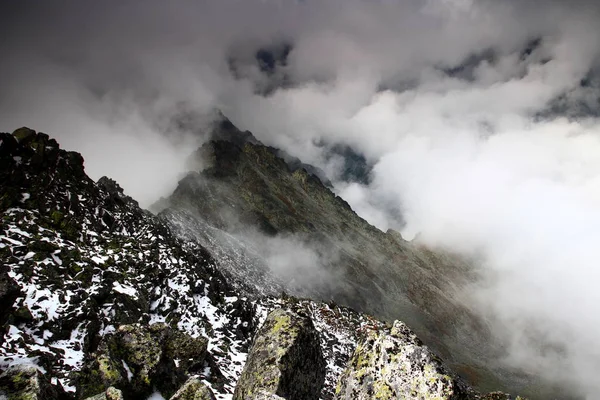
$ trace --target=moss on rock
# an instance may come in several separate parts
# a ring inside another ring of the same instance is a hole
[[[206,355],[207,341],[203,338],[193,338],[184,333],[173,330],[164,324],[155,324],[148,326],[137,324],[120,326],[115,333],[107,337],[100,345],[96,355],[81,373],[79,385],[82,397],[88,397],[101,392],[112,386],[122,390],[126,397],[139,398],[150,395],[155,388],[167,399],[186,381],[193,367],[199,367],[203,362]]]
[[[27,365],[16,365],[9,368],[0,375],[0,398],[4,398],[8,400],[61,400],[66,398],[66,394],[56,386],[51,385],[46,376],[39,371],[36,367]]]
[[[447,371],[438,358],[425,347],[411,330],[402,322],[396,321],[391,329],[370,332],[357,348],[339,382],[336,392],[336,399],[353,400],[411,398],[444,400],[477,398],[476,393],[460,380],[454,377]]]
[[[194,377],[188,380],[169,400],[215,400],[215,397],[212,391],[203,383],[198,378]]]
[[[323,385],[325,374],[325,364],[319,342],[318,332],[316,331],[310,318],[299,310],[292,310],[276,309],[270,313],[255,338],[245,366],[234,393],[234,400],[243,400],[263,398],[267,395],[276,395],[291,400],[315,399],[319,397]]]

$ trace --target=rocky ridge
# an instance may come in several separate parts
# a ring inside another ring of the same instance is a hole
[[[376,319],[338,305],[288,297],[266,296],[253,285],[241,286],[243,274],[238,281],[229,277],[236,258],[222,262],[191,233],[186,238],[167,213],[157,216],[141,209],[115,182],[105,177],[94,183],[84,172],[82,155],[60,149],[58,143],[46,135],[23,127],[12,134],[0,133],[0,257],[3,267],[0,271],[0,319],[2,331],[0,346],[0,399],[146,398],[154,392],[171,399],[334,398],[337,385],[350,385],[339,378],[354,376],[349,358],[356,359],[373,333],[387,335],[395,329]],[[429,359],[422,358],[415,368],[425,369]],[[261,362],[265,348],[275,355]],[[460,398],[480,398],[474,390]],[[303,182],[310,184],[310,177],[298,172]],[[465,384],[451,373],[447,379]],[[415,334],[402,331],[413,343]],[[256,376],[271,376],[269,380],[256,380]],[[218,250],[226,254],[226,245]]]
[[[294,170],[266,146],[249,142],[213,141],[206,144],[192,156],[201,159],[202,169],[191,172],[182,180],[168,201],[168,207],[162,215],[173,224],[175,232],[182,237],[195,240],[236,261],[223,264],[223,271],[232,281],[256,283],[252,289],[272,294],[280,288],[294,295],[327,301],[331,300],[386,320],[403,319],[437,352],[444,355],[456,369],[489,369],[485,361],[496,356],[491,333],[470,306],[454,293],[475,279],[476,273],[468,262],[451,254],[426,248],[406,241],[395,231],[382,232],[358,216],[345,201],[329,189],[317,176],[302,169]],[[314,253],[320,268],[309,268],[293,274],[277,274],[269,265],[264,243],[269,251],[270,238],[289,239]],[[479,384],[486,388],[497,387],[493,371],[487,371]],[[241,269],[236,268],[241,262],[254,267]],[[298,277],[310,277],[319,273],[319,277],[303,281]],[[219,236],[223,238],[216,246],[209,246]],[[250,270],[252,277],[245,275]]]

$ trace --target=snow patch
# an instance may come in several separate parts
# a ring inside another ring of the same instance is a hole
[[[137,291],[134,287],[128,285],[122,284],[117,281],[116,281],[114,282],[113,283],[113,288],[116,292],[121,293],[127,295],[136,299],[138,298]]]
[[[130,383],[133,377],[134,376],[126,362],[123,360],[122,359],[122,363],[125,370],[126,370],[128,380]]]

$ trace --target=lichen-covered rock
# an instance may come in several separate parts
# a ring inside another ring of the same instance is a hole
[[[80,376],[80,390],[83,397],[89,396],[105,390],[111,386],[121,389],[129,397],[139,397],[148,396],[155,388],[165,397],[169,397],[186,381],[189,372],[202,366],[206,354],[207,342],[204,338],[194,338],[184,333],[175,331],[163,324],[154,324],[149,326],[135,324],[120,326],[117,331],[101,343],[95,357],[87,364]]]
[[[199,379],[195,377],[191,377],[169,400],[215,400],[215,397],[212,391]]]
[[[123,400],[123,396],[122,391],[113,387],[109,387],[106,391],[95,396],[90,397],[85,400]]]
[[[165,358],[174,360],[180,369],[187,373],[195,371],[199,369],[204,361],[207,351],[207,340],[203,338],[194,338],[180,331],[171,330],[165,342],[164,351]]]
[[[339,382],[335,398],[339,400],[398,399],[434,399],[443,400],[476,398],[476,394],[464,383],[449,373],[438,358],[428,349],[404,323],[396,321],[391,329],[370,332],[358,346]]]
[[[264,398],[265,394],[274,394],[288,400],[299,400],[318,399],[321,391],[325,376],[325,364],[320,346],[318,333],[314,327],[311,319],[299,310],[292,310],[276,309],[269,314],[256,336],[245,366],[234,393],[233,400],[246,400]]]
[[[0,375],[0,399],[17,400],[60,400],[66,398],[65,394],[59,387],[51,385],[44,375],[36,367],[25,365],[19,365],[10,367]]]

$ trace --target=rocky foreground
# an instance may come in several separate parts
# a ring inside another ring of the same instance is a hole
[[[158,217],[140,208],[115,182],[105,177],[94,183],[85,173],[81,154],[61,150],[57,142],[46,135],[23,127],[12,134],[0,133],[0,327],[0,399],[144,399],[157,394],[166,399],[408,399],[511,399],[502,393],[481,395],[459,378],[401,322],[386,323],[344,307],[285,296],[265,296],[234,284],[222,271],[221,263],[232,260],[220,260],[191,236],[185,238],[173,232],[177,228],[164,216]]]

